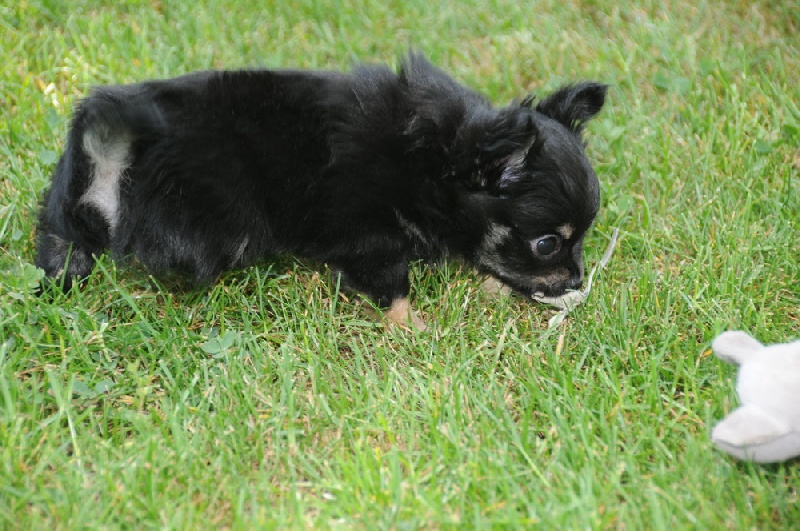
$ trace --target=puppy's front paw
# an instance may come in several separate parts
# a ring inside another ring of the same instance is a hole
[[[407,298],[393,300],[390,308],[384,312],[384,316],[387,326],[398,326],[406,330],[416,329],[420,331],[424,331],[428,328],[425,323],[416,313],[411,307]]]
[[[485,292],[490,294],[495,297],[505,296],[509,296],[512,292],[511,288],[492,276],[489,276],[482,282],[481,287]]]

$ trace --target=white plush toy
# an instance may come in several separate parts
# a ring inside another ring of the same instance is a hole
[[[722,450],[738,458],[763,463],[777,462],[800,456],[800,341],[765,346],[749,335],[739,330],[720,334],[712,343],[713,352],[724,361],[740,365],[736,389],[742,405],[717,424],[711,435],[712,441]]]

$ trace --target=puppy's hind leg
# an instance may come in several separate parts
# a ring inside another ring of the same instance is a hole
[[[422,331],[428,329],[425,323],[412,308],[408,299],[410,288],[408,277],[408,263],[403,261],[387,264],[384,255],[364,256],[352,261],[345,267],[339,268],[344,282],[354,289],[367,295],[375,302],[378,307],[383,309],[383,316],[388,326],[398,326],[406,330],[415,329]]]

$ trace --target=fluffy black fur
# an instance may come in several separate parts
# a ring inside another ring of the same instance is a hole
[[[582,126],[602,108],[607,87],[592,82],[566,86],[535,105],[532,98],[498,109],[418,56],[411,55],[397,74],[383,66],[360,66],[350,73],[269,70],[202,72],[173,79],[97,88],[78,107],[39,220],[37,264],[66,288],[92,271],[94,256],[109,248],[116,258],[133,255],[155,274],[177,270],[208,282],[227,269],[243,267],[279,253],[290,253],[330,265],[351,286],[385,307],[409,294],[408,262],[457,256],[529,297],[538,293],[554,297],[580,285],[582,274],[582,241],[599,208],[599,186],[579,138]]]

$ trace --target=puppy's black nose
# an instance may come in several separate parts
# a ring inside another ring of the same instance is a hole
[[[567,289],[572,290],[579,290],[582,285],[582,277],[578,276],[573,276],[567,283]]]

